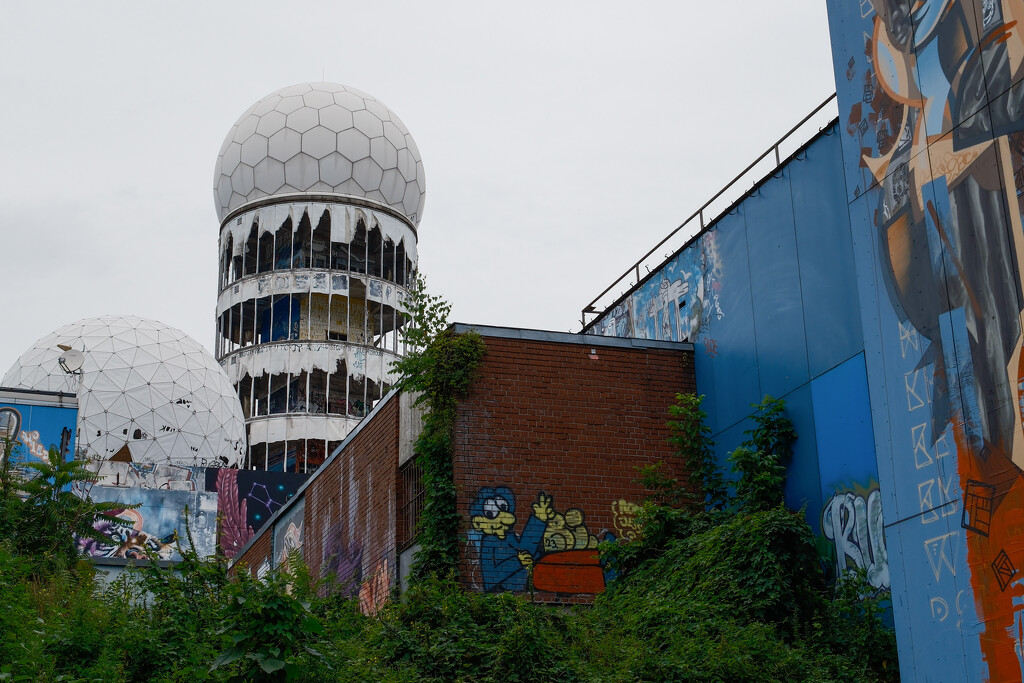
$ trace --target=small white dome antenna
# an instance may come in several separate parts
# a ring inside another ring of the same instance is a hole
[[[57,344],[58,348],[63,352],[58,359],[58,364],[63,371],[69,375],[69,389],[77,393],[85,357],[82,351],[63,344]]]

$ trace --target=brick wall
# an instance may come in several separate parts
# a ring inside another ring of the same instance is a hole
[[[638,466],[661,461],[673,466],[673,454],[668,444],[667,411],[677,392],[695,391],[691,345],[665,342],[648,342],[481,327],[488,350],[468,396],[459,404],[453,458],[458,511],[462,519],[460,572],[466,585],[477,590],[527,590],[533,585],[536,599],[554,602],[585,602],[604,588],[605,576],[593,548],[599,541],[631,537],[635,507],[645,493],[635,482]],[[364,611],[373,612],[388,595],[399,574],[396,552],[405,547],[403,508],[406,502],[399,472],[401,433],[411,439],[416,427],[409,418],[402,422],[399,396],[391,395],[347,438],[341,451],[320,468],[300,495],[305,506],[302,555],[314,576],[334,575],[340,589],[360,596]],[[238,559],[255,570],[270,554],[274,528],[265,528]]]
[[[261,571],[261,567],[265,564],[269,566],[271,561],[272,547],[272,533],[266,532],[256,536],[252,543],[241,556],[237,558],[232,566],[233,571],[237,571],[241,568],[248,569],[253,577],[257,577]]]
[[[521,550],[532,556],[532,583],[538,600],[572,602],[587,600],[604,588],[604,569],[598,565],[593,545],[602,540],[628,538],[633,533],[632,514],[645,493],[635,482],[638,466],[662,461],[671,466],[674,461],[665,424],[676,393],[695,391],[691,346],[656,342],[647,348],[618,341],[610,345],[573,335],[538,335],[539,340],[490,336],[481,329],[488,350],[469,395],[460,405],[457,421],[454,463],[459,512],[463,520],[461,572],[465,582],[478,590],[528,590],[530,576],[518,556]],[[487,524],[511,523],[510,512],[515,523],[503,539]]]
[[[383,602],[397,578],[396,555],[397,502],[399,403],[397,395],[392,395],[361,423],[358,429],[346,442],[343,450],[321,467],[301,494],[305,504],[302,555],[313,576],[332,576],[336,590],[359,596],[365,612],[374,612]],[[264,555],[269,556],[273,531],[267,528],[239,559],[251,567],[258,565]]]

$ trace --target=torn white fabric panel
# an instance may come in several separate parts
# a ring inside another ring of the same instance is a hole
[[[268,441],[267,434],[267,419],[253,420],[249,424],[249,440],[250,444],[265,443]]]
[[[283,417],[270,417],[265,420],[267,432],[267,442],[281,441],[285,440],[288,434],[287,425],[287,420]]]
[[[338,342],[280,342],[242,348],[230,357],[224,368],[230,380],[237,385],[245,375],[254,378],[266,374],[274,375],[289,372],[297,374],[303,371],[322,370],[330,374],[339,370],[339,361],[344,362],[350,376],[356,379],[368,378],[378,383],[391,375],[390,365],[400,357],[395,352]],[[367,363],[368,351],[375,362]]]

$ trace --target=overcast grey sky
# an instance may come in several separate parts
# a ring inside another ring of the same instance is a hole
[[[0,24],[0,85],[6,94],[0,109],[0,217],[7,316],[0,344],[0,375],[40,336],[79,318],[110,313],[142,315],[178,327],[213,349],[218,224],[212,199],[213,169],[221,143],[237,117],[257,99],[287,84],[328,79],[375,95],[401,117],[418,143],[426,170],[427,198],[419,233],[420,266],[433,292],[447,297],[457,321],[577,332],[580,309],[792,125],[835,90],[824,0],[709,2],[520,2],[457,2],[77,2],[7,3]]]

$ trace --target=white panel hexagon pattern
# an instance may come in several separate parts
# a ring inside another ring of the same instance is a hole
[[[417,227],[422,215],[425,197],[425,177],[419,152],[404,124],[391,110],[374,97],[355,89],[332,83],[302,83],[281,89],[261,99],[245,111],[228,133],[217,159],[214,176],[214,199],[221,222],[233,209],[260,198],[297,191],[354,195],[384,203],[405,216]],[[236,172],[240,163],[256,170],[254,175],[246,171]],[[386,175],[381,170],[395,170]]]
[[[77,391],[79,403],[77,446],[88,457],[108,459],[127,446],[133,462],[149,464],[171,464],[189,466],[233,466],[241,464],[245,451],[244,419],[236,392],[222,368],[205,348],[181,331],[159,322],[133,316],[106,316],[81,320],[64,326],[37,341],[4,375],[3,386],[48,391],[71,391],[73,380],[58,365],[60,343],[85,352],[85,359]]]

